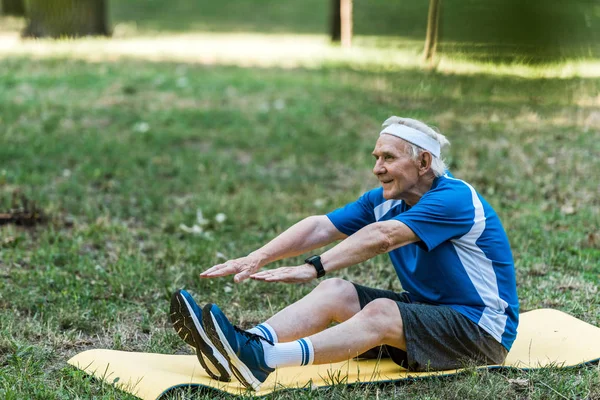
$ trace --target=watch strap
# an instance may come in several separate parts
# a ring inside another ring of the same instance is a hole
[[[308,257],[304,262],[311,265],[316,269],[317,273],[317,278],[319,278],[323,277],[326,273],[324,269],[321,261],[321,257],[317,255],[315,255]]]

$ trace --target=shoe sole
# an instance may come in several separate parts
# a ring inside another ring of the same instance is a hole
[[[226,367],[228,363],[226,359],[209,340],[208,336],[202,327],[186,298],[178,291],[172,296],[171,305],[171,321],[175,330],[184,341],[196,349],[196,355],[201,365],[211,378],[217,380],[224,382],[231,382],[231,373]],[[220,376],[212,372],[207,365],[204,356],[218,371]]]
[[[203,310],[203,322],[207,333],[210,339],[220,352],[225,356],[229,363],[229,367],[238,380],[248,389],[258,391],[262,383],[262,382],[255,377],[248,368],[237,356],[229,344],[224,333],[220,328],[214,316],[210,311],[211,304],[207,304]]]
[[[183,341],[195,349],[197,344],[194,341],[190,330],[185,326],[184,321],[185,318],[182,313],[182,304],[181,299],[177,296],[180,296],[179,291],[172,295],[170,306],[170,318],[172,325],[176,332]]]

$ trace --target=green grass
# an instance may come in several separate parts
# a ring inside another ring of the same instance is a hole
[[[187,287],[201,303],[214,301],[243,326],[253,325],[310,291],[314,284],[292,286],[251,282],[234,285],[230,279],[200,280],[197,273],[223,259],[244,255],[305,216],[328,212],[375,186],[370,156],[380,123],[390,115],[412,116],[438,126],[453,143],[448,158],[453,174],[472,183],[499,212],[513,247],[522,309],[557,308],[600,327],[600,205],[597,173],[600,169],[600,74],[593,63],[581,74],[569,64],[531,66],[521,63],[493,64],[488,61],[503,58],[497,51],[474,64],[471,50],[441,59],[437,72],[417,69],[422,24],[414,22],[427,6],[416,2],[403,15],[377,1],[368,8],[356,1],[357,48],[347,53],[322,43],[313,65],[288,55],[261,67],[243,54],[213,61],[194,58],[204,50],[187,46],[193,57],[167,61],[173,54],[148,62],[143,54],[127,58],[113,48],[142,33],[150,43],[166,37],[173,44],[181,43],[173,32],[195,30],[223,32],[239,25],[239,31],[325,33],[326,20],[276,7],[247,19],[207,4],[203,11],[175,7],[165,12],[165,2],[149,1],[145,10],[135,2],[112,2],[113,22],[126,25],[137,18],[137,31],[109,40],[22,43],[0,56],[0,213],[12,207],[12,193],[21,192],[49,214],[49,222],[33,228],[0,226],[0,397],[10,399],[133,398],[66,365],[67,358],[92,347],[184,355],[190,352],[170,327],[167,316],[170,295],[176,288]],[[393,397],[438,398],[600,398],[600,371],[597,365],[578,368],[502,373],[473,371],[451,378],[423,380],[396,385],[342,386],[310,392],[287,392],[281,399]],[[388,259],[382,256],[336,274],[367,285],[400,289]],[[207,222],[204,235],[193,236],[180,228],[195,223],[199,208]],[[469,27],[456,22],[455,42],[469,48]],[[213,398],[214,394],[181,390],[170,398]],[[223,40],[224,45],[233,38],[219,33],[187,40]],[[252,39],[268,48],[275,35]],[[399,16],[399,37],[393,38],[394,14]],[[319,16],[325,3],[312,1],[311,6]],[[598,7],[590,3],[593,30]],[[8,30],[13,33],[22,22],[11,20]],[[215,218],[221,212],[228,218],[220,224]],[[302,43],[306,35],[290,37]],[[235,1],[235,9],[249,6]],[[565,15],[576,15],[575,5]]]

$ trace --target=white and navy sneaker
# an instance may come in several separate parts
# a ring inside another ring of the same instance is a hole
[[[266,364],[264,353],[263,342],[273,346],[272,342],[256,334],[250,333],[232,325],[219,308],[213,304],[207,304],[203,310],[203,320],[204,326],[209,337],[212,342],[228,361],[230,369],[236,377],[247,389],[258,390],[261,385],[274,370]]]
[[[179,290],[172,295],[170,310],[170,319],[175,330],[178,334],[186,343],[195,348],[197,357],[201,365],[211,378],[225,382],[231,381],[231,372],[226,359],[211,342],[204,329],[202,319],[202,311],[187,291],[183,290]]]

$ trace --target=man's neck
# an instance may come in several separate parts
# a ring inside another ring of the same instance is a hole
[[[435,176],[432,172],[431,174],[427,174],[421,177],[419,181],[402,199],[405,203],[412,207],[416,204],[425,193],[431,189]]]

